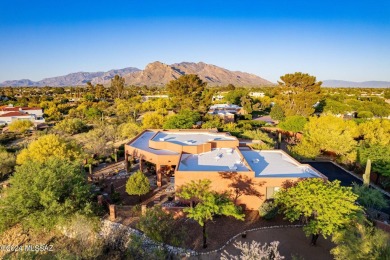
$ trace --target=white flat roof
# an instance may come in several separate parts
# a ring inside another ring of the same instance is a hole
[[[280,151],[275,150],[263,151],[252,150],[250,151],[240,151],[244,157],[249,165],[255,173],[255,177],[296,177],[300,178],[321,177],[319,173],[317,172],[311,167],[309,165],[301,164],[295,160],[291,157]]]
[[[237,105],[233,104],[215,104],[211,106],[210,105],[210,109],[241,109],[241,107]]]
[[[230,171],[250,171],[242,162],[242,160],[236,150],[232,148],[217,148],[213,149],[209,152],[198,154],[183,154],[179,163],[178,170],[181,171],[215,171],[219,172]]]
[[[160,150],[154,149],[149,147],[149,141],[156,133],[157,132],[149,131],[145,131],[144,133],[137,138],[134,142],[130,143],[130,146],[137,148],[141,150],[147,151],[155,154],[162,155],[177,155],[178,153],[173,151],[167,150]]]
[[[208,114],[217,115],[234,115],[234,114],[224,110],[220,111],[217,111],[216,110],[208,112]]]
[[[184,146],[197,145],[206,143],[215,140],[237,140],[233,137],[230,137],[223,134],[215,134],[204,132],[194,132],[190,131],[192,132],[160,132],[152,139],[153,141],[162,142],[169,142],[177,144]]]

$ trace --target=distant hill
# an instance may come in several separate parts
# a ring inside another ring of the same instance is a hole
[[[143,71],[133,67],[117,70],[112,70],[105,72],[83,72],[73,73],[63,76],[44,79],[40,81],[35,82],[28,80],[22,80],[6,81],[0,84],[0,86],[68,86],[85,85],[89,80],[94,84],[99,83],[109,85],[111,79],[117,74],[125,78],[126,84],[131,85],[138,85],[157,86],[164,85],[170,81],[178,78],[183,75],[190,74],[196,74],[211,86],[232,84],[238,86],[251,86],[272,85],[273,83],[253,74],[237,71],[232,71],[213,65],[200,62],[199,63],[185,62],[168,65],[157,61],[147,65]]]
[[[68,74],[64,76],[59,76],[50,78],[46,78],[42,80],[35,82],[27,79],[19,80],[14,80],[6,81],[0,84],[0,86],[14,86],[12,87],[21,86],[71,86],[84,85],[90,81],[94,83],[103,82],[104,80],[108,80],[112,78],[117,74],[122,76],[129,73],[134,72],[140,70],[137,68],[131,67],[127,68],[115,70],[111,70],[106,72],[79,72]]]
[[[334,80],[324,80],[322,86],[327,87],[341,87],[354,88],[352,87],[359,88],[390,88],[390,82],[384,81],[375,81],[355,82],[350,81]]]
[[[249,86],[272,85],[273,83],[253,74],[236,71],[232,71],[213,65],[201,62],[197,63],[187,62],[177,63],[169,65],[156,61],[147,65],[144,70],[128,74],[124,76],[127,84],[134,85],[164,85],[170,81],[178,78],[183,75],[190,74],[197,74],[200,78],[211,86],[232,84],[238,86]]]
[[[0,86],[9,86],[13,87],[20,86],[37,86],[37,82],[32,81],[28,79],[22,79],[20,80],[11,80],[5,81],[2,83],[0,83]]]

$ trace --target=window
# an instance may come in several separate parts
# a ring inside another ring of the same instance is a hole
[[[272,199],[273,199],[275,193],[279,191],[280,189],[280,187],[267,187],[266,190],[266,198],[267,200]]]

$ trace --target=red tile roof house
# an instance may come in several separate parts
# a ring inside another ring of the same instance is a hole
[[[13,121],[16,120],[29,120],[36,124],[40,123],[44,123],[45,121],[43,117],[43,112],[41,108],[33,107],[14,107],[13,105],[9,105],[4,107],[0,107],[0,125],[9,124]]]
[[[171,183],[176,191],[182,185],[194,180],[208,179],[212,181],[212,189],[221,192],[232,189],[232,184],[237,185],[236,189],[252,189],[263,196],[253,195],[242,195],[236,200],[237,204],[245,204],[247,210],[257,210],[264,201],[272,198],[274,193],[285,184],[304,178],[327,178],[309,165],[301,164],[281,150],[253,150],[247,147],[241,147],[237,138],[227,133],[210,130],[198,129],[162,130],[154,129],[144,131],[132,139],[125,147],[125,161],[135,157],[154,164],[157,171],[157,186],[167,183]],[[167,173],[173,171],[173,175]]]

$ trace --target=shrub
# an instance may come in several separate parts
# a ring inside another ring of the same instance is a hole
[[[12,153],[8,152],[6,148],[1,146],[0,147],[0,179],[1,179],[8,174],[9,174],[14,170],[15,162],[15,155]]]
[[[57,124],[56,125],[53,129],[61,133],[64,133],[72,135],[79,133],[84,132],[88,129],[87,125],[80,119],[76,118],[68,118],[70,119],[65,119]]]
[[[281,256],[278,250],[279,241],[275,241],[268,244],[266,243],[262,245],[261,243],[254,241],[250,242],[252,243],[246,242],[242,243],[241,241],[235,241],[233,245],[236,249],[240,250],[240,256],[230,254],[225,250],[222,254],[220,260],[228,260],[251,259],[267,259],[280,260],[286,258],[283,256]]]
[[[34,126],[34,125],[31,121],[27,120],[16,120],[11,122],[8,127],[9,131],[14,132],[20,133],[24,133],[28,131],[28,130]]]
[[[372,112],[368,111],[359,111],[357,115],[358,118],[370,118],[374,117],[374,114]]]
[[[272,201],[265,201],[259,208],[259,216],[263,218],[263,219],[270,220],[274,218],[277,215],[278,211],[277,205]]]
[[[367,209],[375,209],[380,210],[384,208],[387,208],[387,202],[384,195],[378,190],[364,185],[359,185],[355,183],[353,185],[353,192],[359,196],[357,202]]]
[[[155,207],[148,209],[145,215],[141,216],[139,221],[137,227],[144,232],[146,236],[155,241],[162,243],[167,243],[175,246],[179,246],[183,241],[183,237],[185,233],[183,228],[179,228],[176,224],[176,221],[172,213],[166,212],[159,206],[155,206]]]

